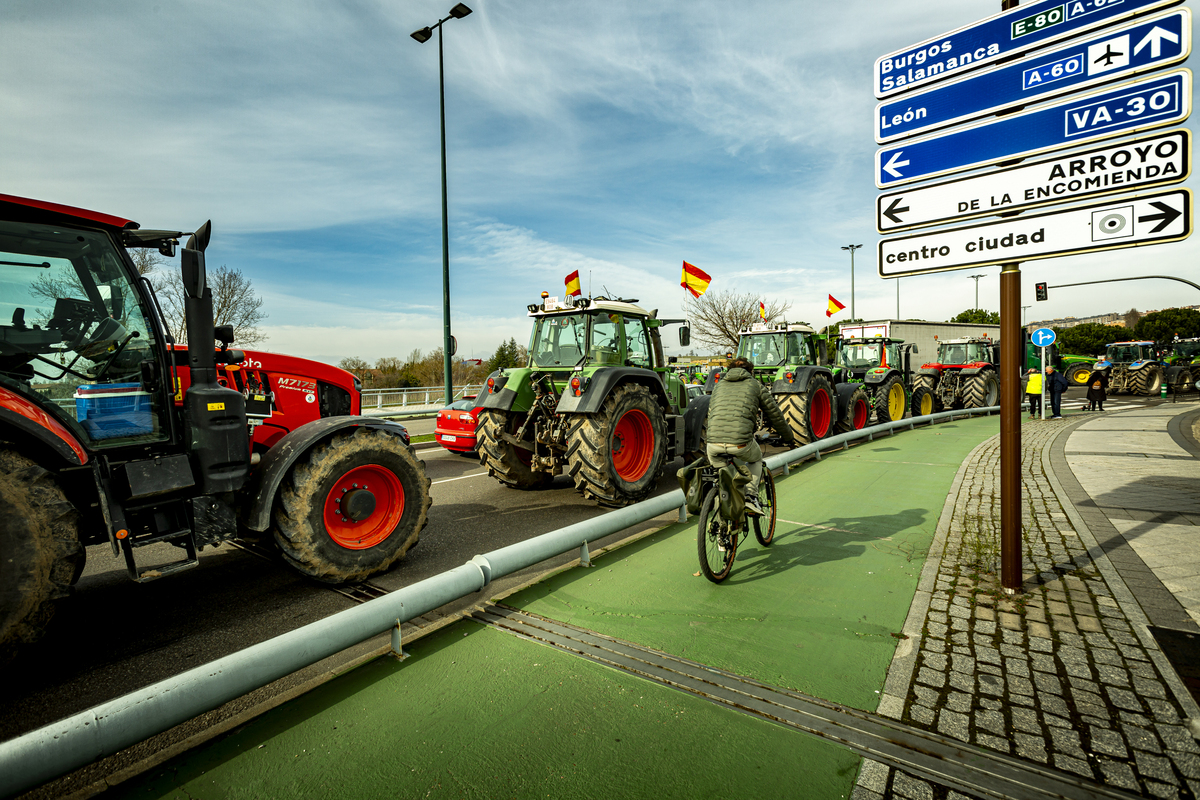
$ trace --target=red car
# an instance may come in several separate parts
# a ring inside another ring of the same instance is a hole
[[[435,425],[435,441],[444,448],[461,455],[473,457],[477,455],[476,424],[477,415],[483,404],[475,397],[467,397],[454,402],[438,412]]]

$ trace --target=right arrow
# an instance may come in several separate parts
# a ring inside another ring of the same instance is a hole
[[[1151,230],[1151,233],[1156,233],[1161,231],[1182,214],[1182,212],[1160,201],[1151,202],[1151,205],[1162,213],[1140,216],[1137,218],[1139,222],[1152,222],[1157,220],[1161,220],[1158,225]]]
[[[892,202],[887,209],[883,211],[883,215],[896,224],[902,224],[902,220],[896,214],[907,212],[911,209],[908,206],[898,207],[903,198],[897,196]]]

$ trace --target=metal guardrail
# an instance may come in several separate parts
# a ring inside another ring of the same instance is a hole
[[[445,386],[433,386],[431,387],[421,387],[366,389],[362,391],[362,409],[393,407],[424,406],[444,404]],[[482,391],[483,386],[468,385],[453,387],[452,400],[460,399],[472,390]]]
[[[491,581],[578,548],[587,562],[586,544],[678,508],[681,521],[687,520],[683,493],[677,490],[478,556],[453,569],[63,719],[0,744],[0,798],[13,795],[119,751],[334,654],[391,630],[394,649],[399,650],[399,624],[485,588]],[[789,471],[792,464],[811,457],[821,460],[821,451],[882,435],[894,435],[896,430],[1000,410],[996,407],[953,411],[878,425],[829,438],[765,459],[767,467]]]

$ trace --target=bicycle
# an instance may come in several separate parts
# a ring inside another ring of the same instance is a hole
[[[747,535],[752,521],[757,541],[764,547],[772,544],[776,523],[775,485],[770,469],[764,465],[758,493],[759,503],[764,512],[764,516],[744,515],[740,529],[721,514],[719,498],[718,467],[711,464],[701,469],[698,478],[707,488],[703,491],[704,499],[699,517],[697,541],[701,570],[707,579],[715,583],[721,583],[730,574],[739,544]]]

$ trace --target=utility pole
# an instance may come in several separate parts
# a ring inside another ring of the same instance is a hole
[[[861,248],[863,244],[852,244],[847,246],[843,246],[841,249],[849,251],[851,256],[851,268],[850,272],[851,278],[851,320],[857,319],[855,311],[855,307],[854,266],[854,254],[855,250]]]
[[[979,279],[987,276],[984,273],[979,275],[973,275],[968,277],[975,280],[975,303],[974,308],[979,310]]]

